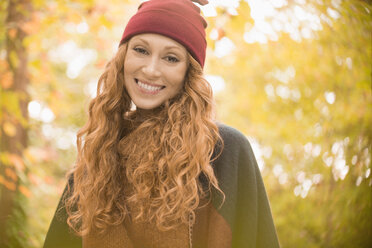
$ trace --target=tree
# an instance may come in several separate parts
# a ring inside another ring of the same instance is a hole
[[[27,191],[20,181],[16,170],[24,169],[22,160],[23,152],[27,144],[27,118],[28,120],[27,106],[29,99],[27,88],[29,85],[29,78],[27,72],[27,51],[23,44],[26,34],[22,28],[22,26],[28,19],[30,13],[30,5],[29,1],[23,0],[17,1],[9,1],[7,4],[7,16],[5,22],[5,26],[6,60],[1,60],[2,67],[1,88],[1,95],[0,136],[1,140],[0,147],[0,175],[5,175],[0,177],[0,237],[0,246],[5,247],[9,247],[12,243],[12,247],[23,247],[24,232],[22,234],[22,223],[25,219],[25,215],[21,205],[22,201],[21,192]]]

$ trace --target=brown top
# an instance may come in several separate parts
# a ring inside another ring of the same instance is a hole
[[[189,248],[189,229],[188,225],[182,225],[174,229],[167,231],[161,231],[156,228],[155,224],[149,223],[132,222],[127,217],[123,224],[109,227],[104,234],[100,234],[92,232],[87,236],[83,237],[83,248]],[[225,220],[210,203],[205,206],[196,210],[196,214],[195,223],[192,228],[192,248],[230,248],[232,239],[231,229]]]

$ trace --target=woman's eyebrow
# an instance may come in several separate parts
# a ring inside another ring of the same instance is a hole
[[[168,45],[170,46],[166,46],[165,45],[164,50],[168,52],[175,53],[175,55],[176,55],[183,58],[184,57],[186,58],[187,57],[187,53],[185,53],[185,51],[181,48],[177,46],[173,45]]]
[[[169,49],[174,48],[183,50],[178,46],[174,45],[168,45],[163,48]],[[138,38],[133,41],[136,41],[138,40],[143,42],[148,45],[149,45],[149,42],[145,39],[142,38]]]
[[[163,48],[167,50],[173,49],[177,49],[180,53],[181,52],[184,50],[181,47],[174,45],[168,45]],[[149,42],[145,39],[141,38],[137,38],[132,41],[134,42],[142,42],[148,46],[150,46]]]
[[[183,50],[179,47],[174,45],[170,45],[168,46],[163,47],[166,49],[174,49]]]

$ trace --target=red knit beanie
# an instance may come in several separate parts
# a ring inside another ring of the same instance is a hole
[[[207,24],[203,17],[200,14],[200,9],[189,0],[151,0],[141,4],[138,9],[137,13],[130,19],[125,29],[121,40],[120,45],[128,40],[135,35],[143,33],[154,33],[166,36],[182,44],[199,63],[203,67],[205,62],[206,48],[205,30]],[[209,1],[199,0],[198,3],[203,4],[207,3]]]

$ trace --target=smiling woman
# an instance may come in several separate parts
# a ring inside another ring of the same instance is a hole
[[[175,247],[179,248],[194,247],[223,248],[238,247],[275,248],[279,246],[268,200],[259,170],[250,145],[244,135],[232,128],[218,123],[214,118],[212,89],[203,75],[206,46],[205,34],[206,22],[200,14],[200,9],[189,0],[151,0],[141,4],[138,11],[127,24],[117,53],[109,63],[99,80],[97,95],[90,103],[88,123],[79,131],[77,139],[78,155],[76,165],[69,175],[69,181],[47,235],[44,248],[70,247],[97,247],[104,248],[135,247],[158,248]]]
[[[152,109],[161,105],[161,104],[177,95],[181,90],[183,86],[186,72],[188,67],[188,59],[186,49],[179,43],[167,37],[157,34],[148,33],[137,35],[130,40],[128,44],[128,49],[124,63],[124,79],[126,88],[132,100],[138,109]]]

